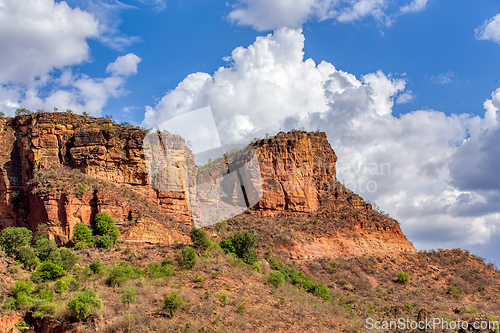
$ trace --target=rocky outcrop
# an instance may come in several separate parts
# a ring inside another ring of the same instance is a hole
[[[155,190],[150,186],[143,147],[144,130],[129,126],[117,126],[110,120],[63,113],[37,113],[27,116],[0,119],[0,143],[4,148],[0,153],[0,228],[15,225],[29,225],[34,231],[39,223],[47,223],[53,237],[61,243],[71,238],[73,226],[78,222],[90,224],[97,211],[104,210],[110,212],[119,221],[133,221],[143,227],[127,230],[131,239],[160,241],[172,238],[160,230],[154,221],[147,221],[136,204],[124,203],[108,189],[91,191],[86,189],[86,195],[77,196],[80,186],[85,184],[77,182],[67,182],[65,187],[58,187],[64,181],[64,175],[52,174],[51,181],[45,183],[45,191],[33,192],[30,184],[38,172],[43,179],[46,169],[58,167],[62,170],[78,170],[83,174],[105,182],[110,186],[122,187],[141,196],[152,205],[181,224],[190,224],[191,218],[185,195],[182,190],[174,191],[165,191]],[[188,149],[183,142],[178,145],[184,155]],[[80,176],[73,175],[74,181]]]
[[[221,202],[228,205],[223,208],[232,209],[231,203],[240,202],[235,212],[240,213],[250,205],[252,215],[272,218],[284,212],[299,214],[319,214],[323,211],[349,211],[350,217],[325,219],[337,224],[347,223],[359,229],[359,234],[379,234],[374,238],[341,243],[335,241],[336,235],[327,233],[303,244],[302,249],[337,247],[370,247],[384,249],[384,244],[396,244],[391,248],[413,249],[396,222],[386,223],[384,229],[372,229],[380,215],[360,197],[336,181],[336,156],[329,144],[325,133],[317,132],[293,131],[257,141],[250,145],[251,149],[227,154],[224,158],[202,167],[195,166],[194,157],[183,138],[165,132],[150,133],[132,126],[120,126],[105,118],[84,117],[65,113],[36,113],[14,118],[0,118],[0,144],[5,148],[0,151],[0,228],[14,225],[26,226],[35,231],[40,224],[46,224],[52,238],[62,245],[71,239],[75,224],[79,222],[90,225],[98,212],[105,211],[115,218],[125,240],[170,243],[177,241],[188,241],[187,232],[192,224],[193,218],[222,209]],[[255,151],[258,168],[245,174],[233,172],[233,178],[222,176],[245,167]],[[252,201],[251,195],[258,182],[262,182],[262,198]],[[212,182],[204,194],[202,184]],[[294,256],[303,256],[297,246]],[[241,198],[242,187],[246,187],[245,198]]]
[[[321,132],[315,133],[300,131],[296,131],[288,133],[280,133],[274,137],[258,141],[252,145],[256,150],[260,163],[264,193],[262,198],[255,208],[265,215],[271,215],[284,210],[296,212],[309,212],[318,210],[320,206],[320,199],[323,194],[329,192],[334,186],[336,179],[336,171],[335,166],[337,158],[327,139],[326,134]]]

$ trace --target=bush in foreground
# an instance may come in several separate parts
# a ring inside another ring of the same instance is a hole
[[[184,307],[186,304],[181,298],[178,294],[174,293],[164,299],[163,304],[163,310],[168,311],[169,311],[170,315],[173,317],[178,309]]]
[[[75,317],[80,320],[86,318],[93,310],[97,311],[101,309],[103,305],[102,300],[98,296],[96,292],[92,290],[86,290],[79,293],[76,297],[69,301],[68,306],[71,313]]]

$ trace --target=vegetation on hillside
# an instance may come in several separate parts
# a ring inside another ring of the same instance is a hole
[[[47,266],[39,274],[43,279],[35,277],[42,264],[34,272],[17,267],[19,278],[10,289],[0,297],[0,307],[3,314],[14,311],[32,314],[25,319],[27,326],[37,324],[28,318],[43,318],[89,331],[130,332],[164,331],[185,332],[244,332],[259,327],[267,332],[298,331],[333,331],[358,332],[363,330],[367,318],[407,318],[414,320],[421,309],[427,309],[434,317],[468,320],[479,319],[491,321],[499,320],[500,307],[497,297],[500,291],[500,273],[467,252],[459,250],[410,253],[379,257],[369,255],[308,260],[292,260],[270,251],[264,256],[257,256],[257,262],[251,265],[245,263],[241,254],[253,250],[253,235],[258,240],[259,234],[232,235],[221,239],[237,239],[238,256],[236,250],[225,252],[227,247],[219,246],[204,232],[192,232],[196,247],[182,246],[145,246],[119,243],[120,248],[97,250],[90,248],[74,253],[83,259],[67,269],[49,259],[42,262]],[[229,225],[222,223],[216,229],[228,233]]]

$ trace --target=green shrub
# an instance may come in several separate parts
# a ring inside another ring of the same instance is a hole
[[[137,268],[132,268],[128,263],[122,262],[118,266],[114,266],[109,269],[108,275],[106,279],[106,284],[110,286],[120,286],[130,279],[136,278],[143,274],[141,270]]]
[[[397,278],[397,282],[403,284],[409,284],[410,282],[410,277],[408,273],[402,271],[398,273]]]
[[[32,314],[33,318],[38,319],[44,318],[46,317],[50,317],[54,316],[56,312],[56,308],[55,305],[50,303],[50,302],[43,301],[36,304]]]
[[[253,248],[256,242],[256,236],[253,234],[247,231],[243,232],[240,232],[236,233],[233,237],[233,243],[237,256],[243,259],[247,253],[251,251]]]
[[[322,298],[325,300],[331,299],[330,298],[330,293],[328,289],[325,285],[321,284],[317,284],[311,289],[313,290],[312,292],[313,294]]]
[[[5,310],[13,310],[16,306],[16,301],[14,297],[10,296],[6,297],[3,303],[2,309]]]
[[[196,254],[195,250],[191,247],[190,246],[186,246],[182,251],[181,256],[181,265],[185,267],[190,268],[194,267],[196,263]]]
[[[231,254],[229,253],[234,253],[236,252],[235,248],[233,244],[233,238],[231,237],[227,237],[220,242],[220,246],[224,251],[226,253]]]
[[[96,292],[92,290],[86,290],[79,293],[76,297],[69,301],[68,307],[72,315],[78,319],[82,319],[87,317],[93,310],[97,311],[101,309],[103,305],[102,300],[98,296]]]
[[[51,260],[56,264],[62,267],[67,271],[68,271],[72,270],[76,263],[80,262],[81,260],[79,257],[70,250],[66,248],[61,248],[55,251],[54,251],[50,254],[49,259]]]
[[[36,281],[42,281],[53,280],[63,276],[66,274],[66,271],[60,266],[56,264],[49,260],[45,261],[44,261],[32,275],[32,279]]]
[[[35,252],[32,248],[27,246],[22,246],[24,247],[19,248],[16,255],[16,260],[23,264],[24,268],[27,269],[36,269],[36,267],[40,264],[40,260],[37,256]]]
[[[24,293],[27,295],[31,295],[33,288],[34,283],[32,282],[33,281],[20,279],[21,280],[17,280],[14,286],[11,286],[11,290],[12,294],[16,295],[20,293]]]
[[[120,236],[120,232],[115,224],[115,220],[110,216],[103,212],[97,214],[94,220],[95,222],[95,233],[101,237],[107,235],[114,245]]]
[[[246,231],[237,233],[232,237],[227,237],[221,241],[220,246],[226,253],[234,253],[237,257],[242,259],[246,263],[250,265],[256,262],[258,258],[256,253],[253,249],[256,242],[256,236],[252,233]]]
[[[81,198],[87,193],[87,185],[80,183],[78,183],[77,186],[77,190],[75,191],[75,195],[76,197]]]
[[[163,310],[168,311],[169,311],[170,315],[173,317],[178,309],[184,307],[186,304],[181,298],[178,294],[174,293],[165,298],[163,302]]]
[[[122,291],[122,303],[125,304],[137,303],[137,299],[136,294],[138,293],[134,290],[129,288],[127,288]]]
[[[65,276],[55,282],[55,289],[57,293],[61,294],[68,291],[75,291],[79,289],[80,289],[81,285],[76,281],[74,277],[70,276]]]
[[[450,286],[449,288],[448,286],[447,294],[451,294],[454,297],[458,299],[462,297],[464,295],[464,291],[461,289],[460,289]]]
[[[33,293],[36,294],[37,298],[46,301],[52,301],[55,299],[54,295],[55,295],[54,291],[48,285],[44,283],[39,283],[36,287]]]
[[[23,320],[16,324],[16,328],[22,333],[26,333],[31,332],[30,327],[24,320]]]
[[[99,274],[103,271],[103,267],[100,261],[98,260],[94,260],[89,266],[90,272],[91,270],[93,274]]]
[[[311,277],[305,276],[302,271],[298,271],[273,258],[269,258],[268,261],[272,269],[280,272],[284,278],[284,280],[289,282],[296,286],[304,289],[308,292],[326,299],[331,298],[328,290],[324,285],[320,284],[316,284]]]
[[[38,256],[41,261],[44,261],[48,259],[52,252],[56,251],[58,247],[55,241],[49,239],[44,237],[39,237],[35,243],[34,248],[35,249]]]
[[[82,223],[76,223],[74,228],[73,235],[73,241],[75,244],[75,248],[79,250],[84,248],[93,246],[95,241],[93,236],[92,234],[92,230],[86,225]],[[78,249],[77,247],[78,244]]]
[[[96,243],[97,247],[101,248],[110,249],[114,246],[114,242],[113,238],[109,235],[104,235],[97,238]]]
[[[242,314],[247,312],[247,308],[246,308],[245,304],[241,304],[237,306],[236,312],[240,313]]]
[[[284,281],[284,277],[281,272],[276,270],[272,270],[269,275],[268,280],[268,282],[272,285],[277,288],[283,285]]]
[[[32,305],[32,299],[31,295],[33,292],[33,282],[28,280],[29,281],[23,280],[17,280],[14,286],[11,287],[11,291],[14,296],[15,302],[15,307],[22,308],[27,307]]]
[[[32,238],[32,232],[26,228],[22,227],[7,227],[0,232],[0,247],[8,256],[15,257],[19,249],[24,246],[29,246],[30,242]]]
[[[146,269],[148,276],[152,279],[157,279],[162,278],[169,277],[173,275],[173,270],[171,266],[167,264],[164,264],[160,265],[152,263],[148,265]]]
[[[219,301],[224,305],[228,305],[230,303],[230,299],[226,292],[221,292],[217,294]]]
[[[258,258],[256,251],[252,250],[250,250],[244,254],[242,258],[243,261],[247,264],[252,265],[257,262]]]
[[[204,249],[208,249],[212,244],[213,243],[210,238],[208,234],[204,229],[193,227],[193,228],[189,234],[191,239],[196,247]]]

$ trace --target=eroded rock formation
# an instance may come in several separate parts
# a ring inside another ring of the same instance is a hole
[[[226,157],[219,165],[215,164],[211,169],[196,167],[194,157],[182,137],[165,133],[152,133],[147,137],[145,150],[143,141],[147,131],[137,128],[116,125],[110,120],[59,113],[36,113],[31,115],[14,118],[0,118],[0,228],[16,225],[36,230],[39,224],[47,224],[51,237],[63,244],[71,239],[74,225],[79,222],[90,225],[98,212],[106,211],[115,218],[122,230],[123,239],[130,241],[165,242],[188,241],[187,232],[197,211],[196,202],[186,188],[223,174],[242,161],[237,160],[245,154]],[[375,230],[373,221],[382,216],[360,197],[336,181],[336,156],[329,144],[325,133],[315,132],[293,131],[255,142],[250,146],[255,149],[261,175],[251,174],[251,181],[261,178],[263,191],[261,200],[251,208],[252,215],[269,218],[268,223],[273,223],[273,217],[285,212],[296,214],[308,214],[349,209],[352,219],[342,218],[358,228],[360,235],[372,235],[356,241],[342,241],[340,234],[325,234],[289,252],[298,257],[322,247],[321,253],[345,247],[381,247],[392,242],[396,250],[414,250],[395,221],[386,223],[383,230]],[[227,186],[224,200],[233,201],[238,188]]]

